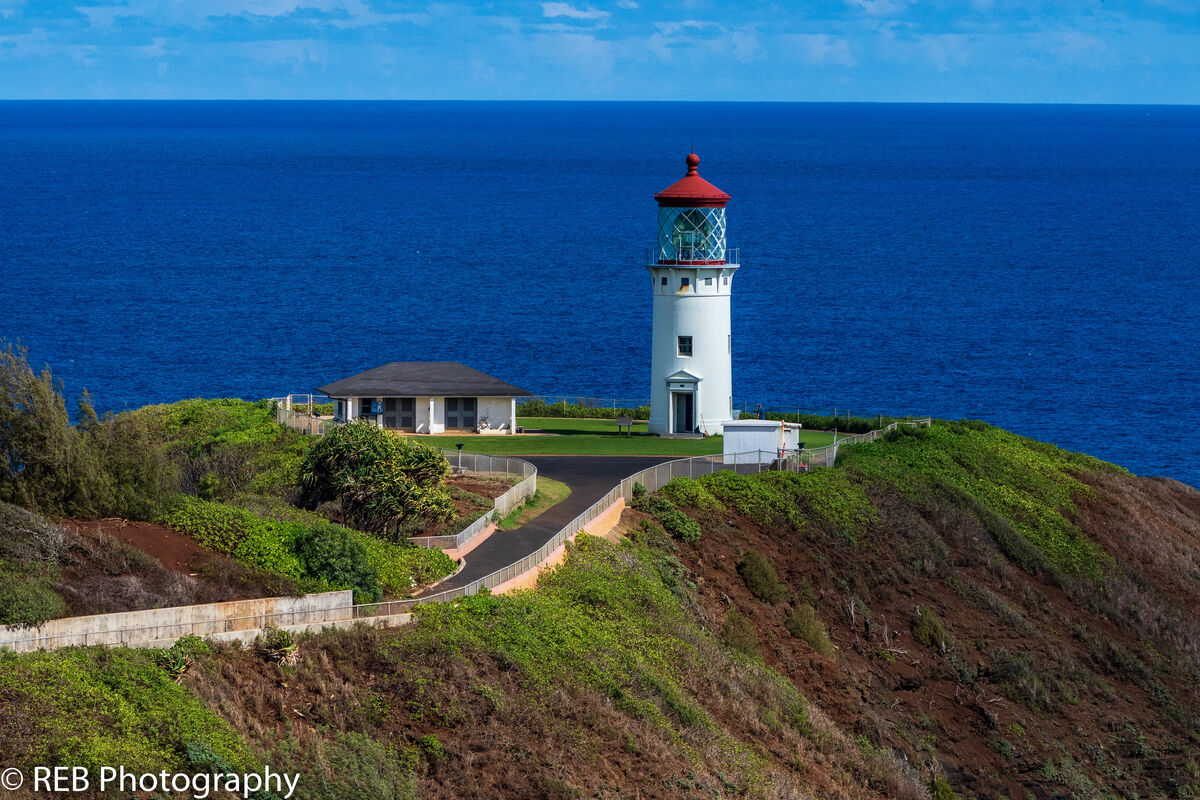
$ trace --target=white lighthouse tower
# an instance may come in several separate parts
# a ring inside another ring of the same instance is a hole
[[[721,434],[725,422],[732,420],[731,331],[730,299],[734,273],[738,268],[736,251],[727,250],[725,208],[730,196],[698,175],[699,157],[693,152],[686,157],[687,176],[654,196],[659,205],[657,258],[647,265],[653,280],[652,386],[649,432],[659,434]]]

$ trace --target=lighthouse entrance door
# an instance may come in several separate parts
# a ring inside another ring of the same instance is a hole
[[[691,433],[695,430],[694,417],[694,392],[672,392],[673,409],[674,410],[672,433]]]

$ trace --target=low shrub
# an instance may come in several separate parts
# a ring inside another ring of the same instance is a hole
[[[745,475],[725,470],[704,476],[698,481],[716,500],[760,526],[786,526],[796,530],[804,530],[811,519],[852,541],[857,541],[878,515],[862,488],[837,469],[816,469],[808,473],[773,472]]]
[[[66,616],[68,609],[64,598],[54,589],[59,578],[40,574],[32,574],[12,569],[9,563],[0,561],[0,625],[35,627],[48,620]]]
[[[702,534],[699,524],[677,509],[672,508],[656,515],[656,519],[669,534],[676,539],[683,542],[694,542],[699,540]]]
[[[724,506],[717,500],[699,480],[695,479],[679,477],[671,480],[657,492],[663,497],[680,506],[685,506],[708,512],[720,512],[725,510]]]
[[[840,433],[851,433],[858,434],[880,429],[898,420],[894,417],[884,416],[866,417],[821,415],[815,414],[776,412],[766,412],[764,415],[766,419],[800,423],[804,428],[816,430],[836,430]]]
[[[936,613],[924,606],[919,606],[911,627],[915,639],[924,645],[938,648],[942,652],[946,652],[952,645],[953,639]]]
[[[62,563],[66,556],[67,540],[64,532],[59,526],[32,512],[11,504],[0,502],[0,625],[36,626],[49,619],[65,616],[68,609],[64,600],[54,588],[62,577]]]
[[[753,624],[747,617],[735,610],[730,610],[722,626],[719,637],[724,644],[732,649],[746,653],[757,653],[759,641],[757,633]]]
[[[320,520],[313,522],[280,521],[264,518],[248,510],[186,496],[178,496],[159,517],[162,523],[192,537],[205,547],[216,550],[252,567],[298,580],[302,591],[353,588],[360,602],[374,602],[384,596],[408,596],[415,588],[452,573],[456,563],[441,551],[394,544],[365,533]],[[295,516],[305,518],[305,511]]]
[[[737,571],[752,594],[764,603],[773,604],[784,598],[788,591],[787,586],[782,582],[773,566],[759,550],[748,549],[742,555],[737,564]]]
[[[699,540],[702,534],[699,524],[675,507],[674,503],[659,493],[652,494],[638,493],[636,489],[639,484],[635,484],[632,508],[651,514],[667,533],[679,541],[692,542]]]
[[[539,398],[518,402],[517,413],[519,417],[533,417],[607,419],[615,419],[619,417],[630,417],[636,420],[649,420],[650,407],[646,405],[630,408],[619,408],[585,405],[581,403],[568,403],[564,401],[556,403],[547,403]]]
[[[306,574],[320,577],[334,586],[347,586],[355,590],[355,602],[364,603],[377,602],[382,599],[382,591],[378,571],[371,565],[367,551],[361,542],[353,538],[345,528],[329,523],[325,523],[301,530],[292,542],[292,547]]]
[[[806,642],[817,652],[827,657],[834,657],[836,650],[825,626],[818,617],[814,608],[807,603],[801,603],[794,608],[785,619],[785,627],[795,637]]]

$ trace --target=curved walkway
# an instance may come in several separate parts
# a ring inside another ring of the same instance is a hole
[[[462,571],[423,594],[439,593],[461,587],[515,563],[536,550],[548,541],[565,526],[630,475],[658,464],[677,459],[671,456],[575,456],[524,455],[519,457],[536,465],[539,476],[561,481],[571,488],[569,496],[522,527],[509,531],[497,531],[466,556],[466,566]]]

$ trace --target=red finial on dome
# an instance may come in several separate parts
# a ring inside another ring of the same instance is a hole
[[[705,208],[724,207],[730,199],[729,195],[699,176],[698,172],[699,156],[692,151],[686,158],[687,172],[686,176],[662,191],[654,195],[660,206],[671,207],[700,207]]]

